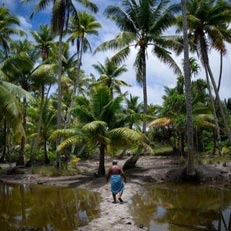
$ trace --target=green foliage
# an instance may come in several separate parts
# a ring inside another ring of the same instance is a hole
[[[80,161],[80,158],[77,157],[73,155],[71,157],[70,165],[71,165],[73,169],[77,169],[78,162]]]
[[[222,156],[227,156],[227,155],[231,156],[231,147],[223,146],[221,152]]]

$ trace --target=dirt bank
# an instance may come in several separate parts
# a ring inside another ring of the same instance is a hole
[[[137,163],[136,168],[131,169],[126,172],[128,182],[125,186],[125,190],[123,195],[124,203],[113,204],[110,189],[110,184],[106,184],[105,178],[96,178],[93,173],[97,171],[98,161],[80,161],[79,168],[82,173],[75,176],[61,177],[42,177],[38,175],[26,174],[16,174],[0,176],[0,181],[5,182],[32,184],[41,184],[72,187],[79,187],[88,189],[94,191],[99,192],[101,196],[101,200],[100,204],[101,212],[100,217],[93,220],[85,227],[81,227],[77,230],[84,231],[104,231],[108,230],[117,231],[125,231],[147,230],[142,224],[135,224],[135,223],[129,211],[129,206],[132,202],[132,197],[137,193],[142,193],[142,185],[149,183],[155,183],[167,181],[177,181],[183,170],[183,166],[180,165],[178,159],[175,157],[153,157],[141,157]],[[196,166],[197,171],[201,178],[201,181],[210,182],[223,182],[227,183],[231,181],[231,163],[226,163],[225,167],[223,164],[211,165],[200,165]],[[111,164],[111,159],[106,159],[106,170]],[[123,166],[124,160],[119,161],[119,165]]]

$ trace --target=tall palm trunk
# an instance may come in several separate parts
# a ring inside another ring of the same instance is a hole
[[[24,160],[25,162],[24,158],[25,154],[25,147],[26,139],[24,134],[21,138],[20,148],[19,153],[18,162],[17,160],[17,165],[23,166],[25,164]],[[25,132],[26,130],[26,126],[27,122],[26,121],[27,111],[26,107],[27,101],[26,103],[26,98],[23,99],[24,103],[25,107],[24,105],[23,118],[23,126]]]
[[[84,38],[81,38],[78,46],[78,42],[77,45],[77,52],[78,56],[77,58],[78,60],[76,70],[76,78],[74,82],[73,90],[72,92],[70,106],[67,115],[64,128],[68,128],[70,126],[71,120],[71,109],[73,108],[74,104],[74,97],[79,94],[80,77],[81,66],[82,60],[83,49],[83,45],[82,40]]]
[[[143,93],[143,97],[144,107],[143,112],[146,116],[147,112],[147,89],[146,72],[146,61],[145,52],[145,48],[141,48],[142,58],[142,75]],[[130,157],[124,164],[123,169],[125,170],[131,168],[135,166],[138,160],[143,148],[140,146],[139,145],[138,149],[135,154]],[[146,130],[147,122],[145,119],[143,122],[143,133],[146,134]]]
[[[61,30],[59,37],[59,54],[58,61],[59,65],[58,72],[58,96],[57,113],[57,129],[61,129],[62,125],[61,105],[62,103],[62,84],[61,79],[62,81],[62,40],[63,30]],[[60,152],[56,151],[56,166],[57,168],[61,168],[61,161]],[[60,143],[60,137],[58,137],[56,141],[56,149]],[[62,27],[63,29],[63,26]]]
[[[32,164],[36,162],[36,154],[38,147],[39,140],[41,131],[42,118],[44,106],[44,84],[42,87],[41,103],[40,104],[39,110],[40,108],[39,112],[39,116],[38,125],[37,134],[35,140],[35,142],[31,158],[31,162]]]
[[[185,0],[181,0],[182,15],[183,23],[183,36],[184,56],[184,68],[185,84],[186,104],[187,133],[188,143],[188,151],[187,170],[187,174],[189,175],[193,175],[195,174],[194,163],[194,159],[193,154],[194,150],[193,137],[193,131],[192,112],[191,91],[190,67],[189,56],[189,45],[187,31],[188,27],[187,23],[186,8],[186,2]]]
[[[99,148],[100,150],[100,156],[99,163],[98,172],[98,176],[105,176],[105,145],[103,144],[101,144]]]
[[[143,91],[143,96],[144,106],[144,110],[143,112],[146,116],[147,112],[147,89],[146,72],[146,62],[145,51],[144,47],[143,50],[141,47],[142,51],[142,75]],[[143,133],[146,134],[146,126],[147,123],[144,119],[143,124]]]
[[[0,159],[0,162],[4,162],[6,159],[6,153],[7,139],[7,127],[6,122],[4,119],[3,132],[3,138],[2,136],[3,142],[3,148],[2,155]]]

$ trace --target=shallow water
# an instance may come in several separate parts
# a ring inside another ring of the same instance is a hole
[[[75,230],[79,227],[87,224],[90,220],[99,216],[99,209],[100,198],[98,193],[91,192],[87,190],[74,188],[65,188],[36,185],[32,186],[24,185],[4,184],[0,183],[0,231],[24,231],[32,230],[35,231],[71,231]]]
[[[231,211],[231,186],[222,187],[218,186],[199,185],[164,183],[166,184],[158,184],[150,186],[147,186],[142,194],[136,195],[133,198],[130,202],[130,210],[137,224],[143,226],[148,227],[148,230],[153,231],[191,231],[195,230],[218,231],[222,231],[231,230],[231,223],[230,219]]]

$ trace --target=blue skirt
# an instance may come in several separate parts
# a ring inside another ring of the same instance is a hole
[[[111,187],[111,191],[113,194],[117,194],[118,193],[124,189],[124,186],[121,175],[117,174],[113,174],[115,175],[111,175],[110,179]]]

